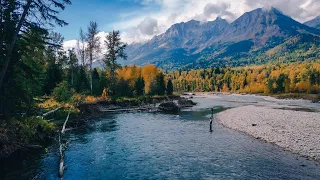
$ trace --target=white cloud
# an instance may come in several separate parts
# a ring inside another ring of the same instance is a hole
[[[141,11],[129,12],[126,14],[119,15],[122,19],[122,21],[107,26],[122,32],[122,39],[126,42],[130,43],[135,42],[139,42],[151,39],[154,35],[158,35],[162,33],[175,23],[184,22],[194,19],[202,21],[207,21],[214,20],[218,15],[226,19],[231,22],[246,12],[253,10],[260,7],[273,7],[277,8],[286,14],[292,17],[297,21],[304,22],[313,18],[320,14],[320,0],[132,0],[142,4],[149,11],[141,9]],[[156,9],[152,10],[156,5]]]
[[[77,44],[77,40],[71,40],[63,42],[63,47],[66,52],[69,48],[70,49],[75,48]]]
[[[251,9],[257,8],[260,7],[274,7],[278,9],[284,13],[285,14],[290,16],[296,20],[302,22],[304,22],[315,17],[319,15],[320,7],[320,0],[266,0],[246,0],[245,2],[247,6]]]
[[[234,20],[235,16],[232,12],[229,11],[230,7],[230,5],[229,3],[221,2],[216,4],[209,3],[204,7],[204,11],[203,13],[205,17],[210,18],[213,14],[213,16],[217,16],[217,15],[222,17],[223,18]]]
[[[141,33],[147,35],[153,35],[157,33],[158,31],[158,21],[155,19],[151,17],[147,17],[137,26]]]

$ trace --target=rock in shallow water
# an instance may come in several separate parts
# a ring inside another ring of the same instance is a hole
[[[180,111],[180,107],[174,102],[163,102],[165,103],[161,103],[159,106],[159,110],[165,112],[167,112],[176,113]]]

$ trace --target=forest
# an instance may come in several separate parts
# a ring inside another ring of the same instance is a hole
[[[297,93],[320,94],[320,65],[319,61],[311,61],[309,62],[283,63],[261,65],[259,66],[233,67],[234,68],[228,67],[215,67],[203,69],[197,69],[184,71],[180,70],[167,73],[167,78],[172,80],[175,91],[180,92],[212,92],[210,91],[219,92],[252,93],[276,94],[279,93]]]
[[[53,30],[55,26],[67,26],[69,24],[58,17],[59,13],[72,3],[68,0],[2,0],[0,10],[0,39],[1,43],[0,54],[0,144],[0,156],[7,155],[25,144],[44,142],[56,131],[56,125],[42,118],[42,114],[60,106],[64,107],[64,119],[68,108],[72,108],[73,113],[80,113],[76,106],[80,103],[93,102],[101,100],[115,100],[121,97],[135,97],[147,95],[159,95],[172,94],[173,90],[172,84],[167,88],[164,73],[152,65],[141,67],[134,66],[130,67],[121,67],[117,59],[126,59],[125,49],[127,44],[121,41],[120,31],[113,31],[107,34],[102,44],[98,36],[99,28],[96,22],[90,22],[85,29],[80,28],[77,47],[72,49],[63,49],[64,37]],[[93,62],[101,58],[101,68],[93,68]]]

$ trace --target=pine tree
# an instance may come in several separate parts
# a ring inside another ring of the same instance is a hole
[[[173,86],[172,81],[173,80],[169,79],[167,85],[167,95],[172,95],[173,93]]]
[[[79,69],[79,71],[77,76],[75,80],[76,80],[75,84],[75,88],[76,92],[81,93],[86,93],[90,92],[89,85],[89,84],[86,73],[85,68],[86,67],[80,66]]]
[[[164,79],[164,75],[163,73],[159,73],[156,78],[156,81],[152,83],[151,90],[151,94],[156,95],[164,95],[166,90],[165,82]]]
[[[72,87],[74,87],[74,84],[76,72],[75,72],[78,65],[78,60],[76,55],[74,49],[70,49],[69,51],[68,49],[68,57],[69,55],[68,60],[69,58],[68,65],[69,81],[69,85]]]
[[[145,83],[143,78],[142,77],[138,77],[138,78],[135,83],[135,87],[134,87],[136,95],[139,96],[140,96],[144,95]]]
[[[0,56],[1,67],[0,76],[0,90],[2,90],[4,80],[6,75],[8,71],[9,65],[15,54],[14,51],[18,48],[16,48],[18,40],[23,36],[20,35],[24,32],[27,32],[33,28],[42,29],[46,28],[48,24],[53,26],[53,22],[61,26],[68,24],[57,17],[59,10],[63,10],[67,4],[71,4],[70,0],[48,0],[45,2],[37,0],[4,0],[1,4],[1,19],[0,32],[1,36],[0,49],[1,49]]]
[[[106,37],[105,43],[107,51],[104,55],[104,59],[103,60],[105,67],[109,70],[110,74],[110,89],[109,87],[110,92],[109,94],[113,95],[115,94],[116,80],[116,70],[122,67],[118,64],[117,59],[119,58],[126,59],[127,57],[124,51],[127,45],[126,43],[121,42],[120,33],[119,31],[111,31]]]
[[[99,81],[100,83],[100,77],[98,72],[96,68],[94,68],[92,77],[93,85],[93,95],[97,95],[95,96],[101,95],[102,91],[101,92],[99,85],[100,87]]]

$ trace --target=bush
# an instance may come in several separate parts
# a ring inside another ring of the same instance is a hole
[[[54,88],[52,95],[57,101],[61,102],[65,102],[69,101],[73,94],[70,90],[68,86],[68,83],[65,81],[61,82],[56,88]]]
[[[45,143],[48,138],[53,136],[56,128],[54,124],[40,118],[32,116],[33,117],[27,117],[23,119],[18,119],[14,118],[7,122],[2,122],[0,126],[0,139],[7,139],[7,141],[23,143],[29,144],[42,142]]]

